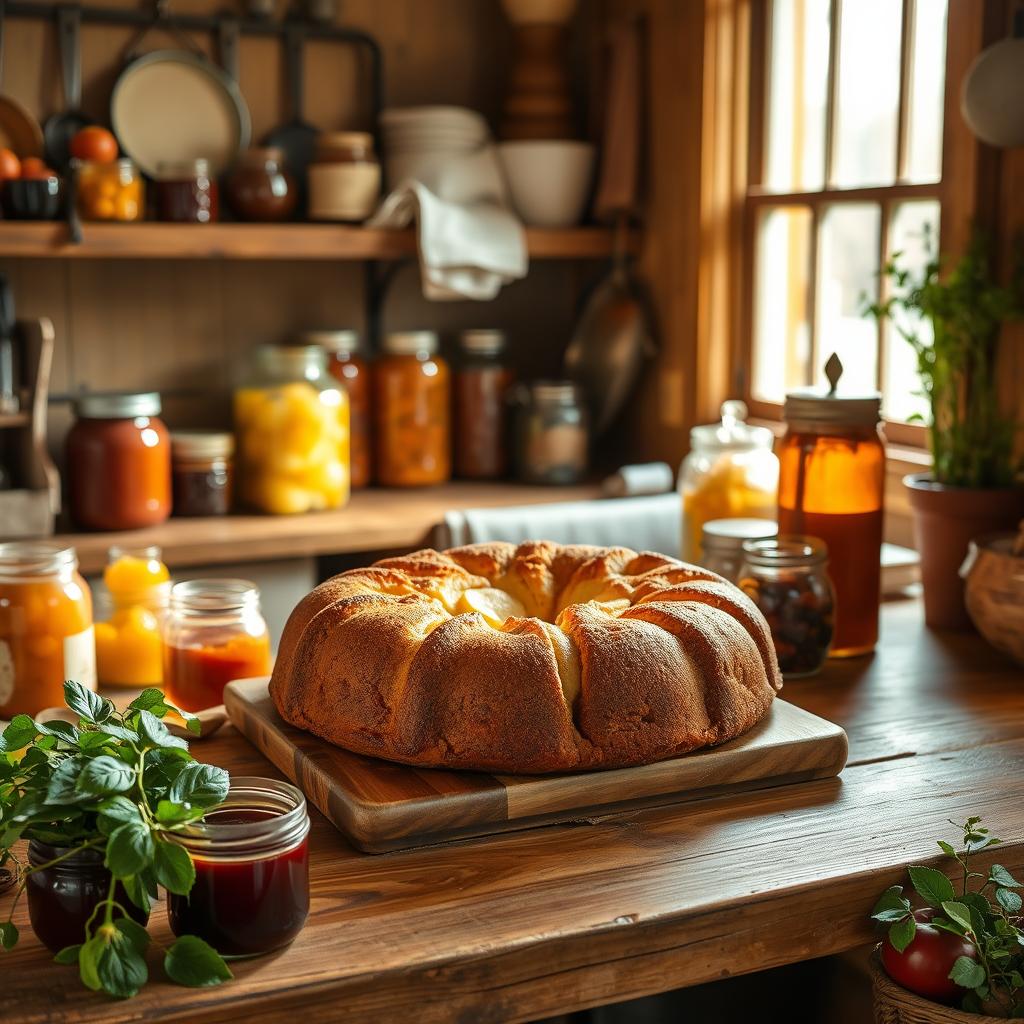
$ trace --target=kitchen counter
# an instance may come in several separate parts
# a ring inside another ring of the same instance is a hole
[[[234,966],[233,983],[195,991],[157,982],[126,1003],[85,993],[72,969],[54,966],[31,932],[23,906],[15,919],[24,936],[16,952],[0,955],[0,1019],[13,1022],[236,1021],[265,1024],[282,1020],[371,1022],[524,1021],[837,952],[872,940],[868,913],[880,891],[903,878],[906,862],[944,864],[934,840],[952,838],[947,820],[978,814],[1006,843],[978,864],[998,861],[1017,874],[1024,864],[1024,673],[973,635],[938,635],[924,629],[919,602],[905,601],[884,608],[882,644],[873,658],[830,663],[819,677],[786,685],[784,697],[847,728],[851,761],[841,777],[590,820],[382,857],[357,854],[315,811],[312,835],[312,911],[306,928],[289,950]],[[241,773],[277,774],[242,737],[230,730],[194,747],[196,756]],[[151,930],[160,942],[170,935],[159,906]]]

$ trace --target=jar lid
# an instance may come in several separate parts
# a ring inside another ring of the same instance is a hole
[[[297,336],[297,341],[304,345],[314,345],[332,353],[349,352],[358,352],[361,347],[358,332],[352,329],[341,329],[320,328],[301,331]]]
[[[76,417],[84,419],[118,419],[140,417],[155,417],[160,415],[162,406],[159,392],[133,393],[111,392],[82,393],[74,402]]]
[[[827,547],[824,541],[816,537],[801,535],[781,535],[774,538],[744,541],[742,547],[745,561],[752,566],[771,568],[791,568],[806,567],[826,563],[828,555]]]
[[[49,575],[64,568],[75,568],[78,563],[76,551],[73,547],[66,547],[59,544],[35,541],[14,541],[0,544],[0,577],[14,578],[28,576]]]
[[[260,593],[256,584],[248,580],[227,578],[223,579],[210,578],[184,581],[175,584],[171,591],[170,601],[172,608],[208,613],[233,611],[258,606]]]
[[[880,420],[881,396],[877,391],[859,395],[838,394],[838,384],[843,372],[843,366],[837,354],[833,353],[825,364],[825,373],[830,385],[828,391],[817,388],[801,388],[787,393],[784,408],[784,417],[789,424],[810,426],[816,423],[820,424],[856,426],[873,426]]]
[[[749,425],[745,422],[747,414],[747,406],[740,400],[728,400],[721,405],[721,422],[697,426],[691,429],[690,436],[691,448],[707,451],[740,451],[771,447],[774,442],[774,435],[769,428]]]
[[[235,436],[228,432],[217,432],[197,430],[181,430],[171,432],[172,458],[231,458],[235,449]]]
[[[506,340],[505,333],[499,329],[471,329],[461,332],[460,337],[460,345],[463,350],[468,353],[484,355],[496,355],[504,349]]]
[[[318,345],[302,344],[294,345],[278,344],[257,345],[253,356],[256,366],[268,375],[280,377],[292,377],[297,379],[314,378],[325,371],[327,366],[327,353]]]
[[[155,177],[159,180],[174,180],[187,179],[195,177],[209,177],[209,161],[203,157],[190,160],[178,161],[162,161],[157,164]]]
[[[775,537],[778,531],[777,523],[771,520],[756,518],[714,519],[704,523],[702,529],[702,547],[706,550],[712,548],[716,550],[734,550],[738,552],[742,547],[745,541],[769,539]]]
[[[433,354],[437,352],[439,347],[439,337],[434,331],[403,331],[388,333],[383,340],[382,346],[384,351],[389,354],[404,355],[416,354],[422,352]]]
[[[531,396],[535,401],[543,403],[572,404],[578,404],[581,400],[582,393],[579,387],[575,382],[567,380],[540,380],[531,382],[527,385]]]
[[[325,132],[317,136],[315,147],[317,158],[328,158],[332,156],[353,157],[371,157],[374,153],[374,138],[369,132]]]

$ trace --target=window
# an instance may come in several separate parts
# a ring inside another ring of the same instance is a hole
[[[924,410],[911,349],[895,330],[863,315],[864,306],[889,285],[879,279],[879,268],[898,250],[905,265],[921,267],[938,238],[943,118],[947,0],[768,0],[753,35],[750,175],[745,212],[750,251],[749,286],[744,290],[749,337],[746,388],[754,412],[777,418],[787,389],[825,382],[823,366],[831,351],[838,352],[845,367],[844,386],[881,390],[885,419],[902,424]],[[901,440],[922,442],[918,428],[903,427]]]

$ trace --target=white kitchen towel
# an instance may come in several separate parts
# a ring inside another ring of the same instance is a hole
[[[416,220],[423,293],[428,300],[493,300],[503,285],[526,276],[528,265],[524,226],[507,207],[504,184],[493,147],[489,145],[465,154],[444,154],[443,158],[418,162],[417,178],[405,177],[385,199],[367,226],[401,228]]]
[[[681,550],[681,499],[677,493],[652,496],[536,505],[458,510],[449,511],[435,531],[434,545],[441,548],[485,541],[503,541],[515,543],[533,539],[543,539],[565,544],[573,543],[629,547],[635,550],[650,550],[678,558]]]

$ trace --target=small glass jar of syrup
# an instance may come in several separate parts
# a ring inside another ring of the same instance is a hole
[[[260,777],[233,777],[226,800],[173,839],[190,852],[196,871],[195,885],[187,896],[168,893],[168,918],[174,935],[192,934],[210,943],[224,958],[241,958],[261,955],[281,948],[292,942],[304,925],[309,909],[308,835],[310,823],[304,795],[295,787],[285,782]]]

